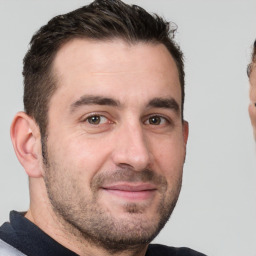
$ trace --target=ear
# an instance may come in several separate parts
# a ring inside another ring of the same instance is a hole
[[[254,136],[256,139],[256,107],[254,103],[250,103],[248,108],[249,114],[251,121],[251,123],[253,127]]]
[[[42,176],[40,163],[41,161],[41,140],[39,128],[33,119],[24,112],[20,112],[16,114],[16,115],[12,123],[10,131],[11,138],[16,155],[19,161],[24,168],[28,176],[32,177],[37,178]]]
[[[183,121],[183,132],[184,144],[185,148],[187,143],[189,132],[189,125],[187,121]]]
[[[248,108],[251,121],[252,126],[253,126],[254,137],[256,138],[256,104],[255,106],[256,98],[256,64],[253,64],[252,67],[251,73],[249,78],[250,84],[249,96],[250,100],[249,108]]]
[[[189,132],[189,125],[187,121],[183,121],[183,133],[184,149],[184,154],[185,152],[184,157],[184,162],[185,164],[186,156],[186,148]]]

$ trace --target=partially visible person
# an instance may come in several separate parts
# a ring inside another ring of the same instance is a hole
[[[253,46],[252,58],[251,56],[251,62],[248,66],[247,73],[249,77],[250,85],[250,95],[249,113],[251,121],[253,128],[254,137],[256,140],[256,39]]]

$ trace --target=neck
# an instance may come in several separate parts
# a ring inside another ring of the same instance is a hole
[[[81,256],[118,256],[145,256],[147,248],[147,245],[143,245],[130,248],[131,247],[121,250],[115,250],[106,249],[103,247],[91,242],[84,238],[82,234],[77,230],[65,227],[59,220],[57,225],[57,223],[52,224],[50,220],[46,220],[43,213],[41,212],[40,216],[36,216],[32,209],[29,209],[25,216],[28,219],[36,225],[57,242],[72,251]]]
[[[28,211],[25,216],[28,219],[56,241],[63,246],[81,256],[141,256],[145,256],[148,245],[144,245],[129,247],[124,248],[119,250],[112,250],[98,244],[95,241],[93,242],[88,239],[86,239],[84,235],[70,224],[65,222],[58,217],[52,212],[40,210],[31,208]]]
[[[82,234],[78,229],[63,219],[63,217],[56,214],[52,207],[45,190],[44,184],[38,184],[42,182],[37,179],[34,183],[37,181],[37,186],[41,187],[41,192],[37,194],[38,189],[32,191],[35,193],[30,193],[30,208],[25,216],[28,219],[56,241],[63,246],[74,252],[79,255],[84,256],[128,256],[145,256],[147,248],[147,244],[145,245],[130,246],[124,247],[118,251],[116,250],[107,249],[107,246],[102,245],[101,246],[99,242],[90,240],[86,235]],[[32,186],[34,184],[29,184]]]

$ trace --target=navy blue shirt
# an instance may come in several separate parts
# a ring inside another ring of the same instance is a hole
[[[20,251],[29,256],[77,256],[77,254],[71,251],[60,244],[53,239],[45,233],[34,224],[24,217],[24,215],[13,210],[10,214],[10,222],[5,222],[0,228],[0,239],[11,245]],[[177,248],[154,244],[150,244],[147,251],[146,256],[206,256],[188,248]]]

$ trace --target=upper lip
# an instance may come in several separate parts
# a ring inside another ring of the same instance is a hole
[[[132,192],[137,192],[144,191],[155,190],[157,189],[155,185],[150,183],[119,183],[117,184],[113,184],[102,186],[103,189],[110,190],[116,190]]]

